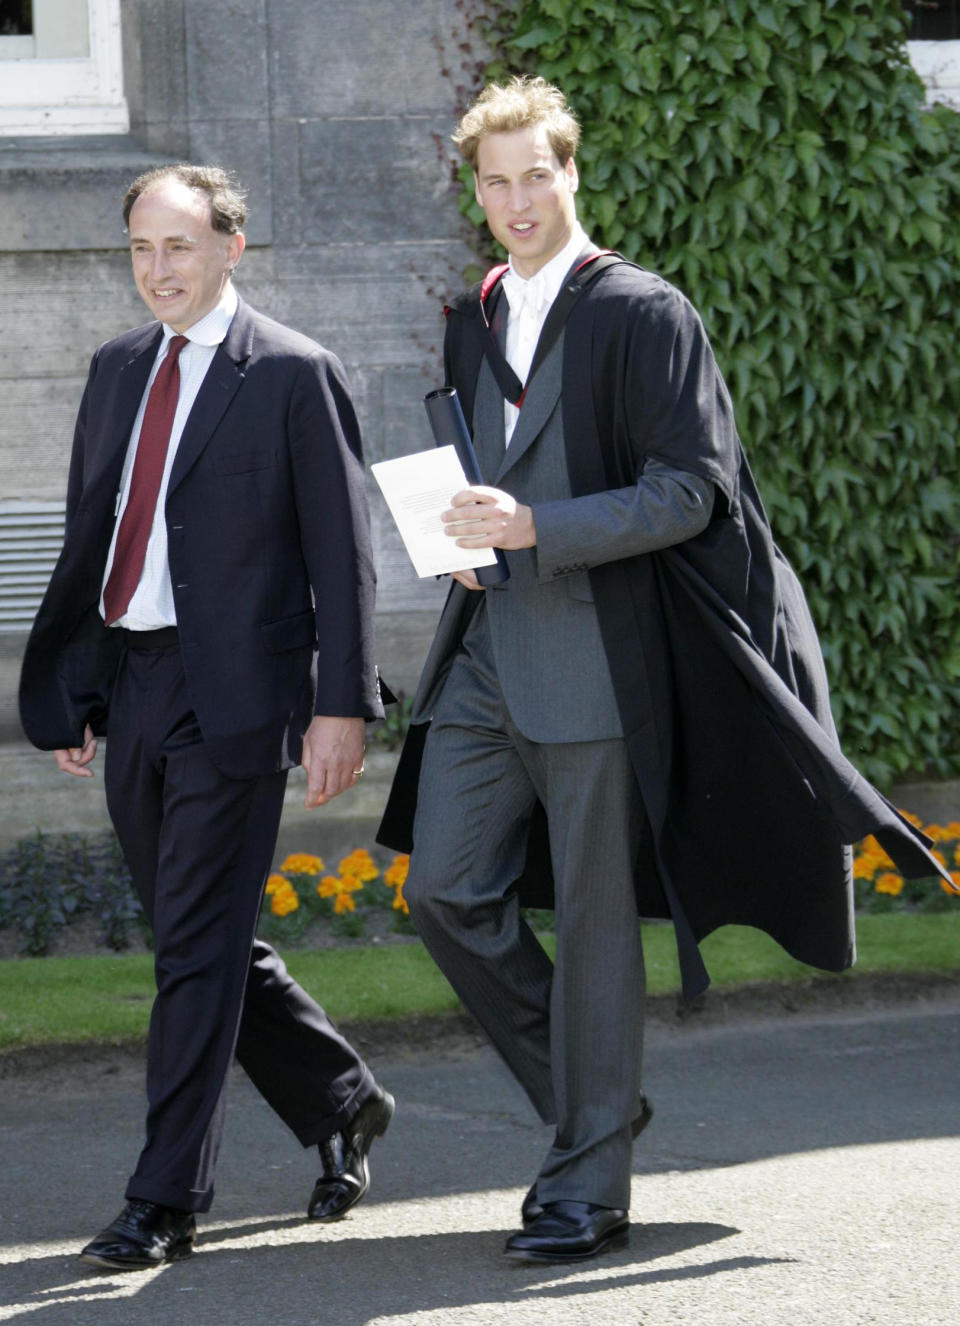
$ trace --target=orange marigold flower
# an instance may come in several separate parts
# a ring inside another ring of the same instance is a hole
[[[396,889],[393,905],[393,909],[399,911],[404,915],[409,915],[409,908],[403,894],[403,888],[401,884]]]
[[[876,861],[868,855],[859,855],[854,859],[853,866],[853,877],[856,879],[871,879],[878,867]]]
[[[410,858],[408,854],[397,854],[390,866],[384,873],[384,882],[391,887],[400,888],[405,884],[408,875]]]
[[[289,881],[281,874],[277,873],[273,873],[268,876],[265,888],[265,893],[269,896],[289,886]]]
[[[954,890],[951,889],[946,880],[940,879],[940,885],[944,892],[951,896],[955,896],[955,892],[960,894],[960,871],[951,871],[950,876],[954,886]]]
[[[295,853],[288,856],[281,865],[280,870],[292,874],[316,875],[325,867],[321,857],[312,854],[302,853]]]
[[[368,881],[377,878],[379,871],[369,853],[364,849],[357,849],[339,862],[339,868],[341,875],[349,875],[362,881]]]
[[[339,882],[339,891],[349,893],[360,891],[364,887],[362,879],[350,874],[341,875]]]
[[[960,821],[952,821],[945,826],[945,833],[947,833],[950,839],[960,839]]]
[[[859,846],[857,856],[867,859],[877,868],[881,866],[893,866],[892,860],[873,835],[866,837]]]
[[[286,890],[277,890],[271,897],[271,911],[274,915],[282,917],[298,909],[300,905],[299,897],[294,889],[288,885]]]
[[[936,842],[944,842],[951,841],[955,835],[950,832],[949,826],[943,826],[934,823],[923,826],[923,830],[929,838]]]
[[[931,854],[945,869],[948,863],[943,852],[937,849],[936,849],[931,852]]]
[[[317,893],[322,898],[327,898],[335,896],[339,891],[339,881],[336,876],[326,875],[320,881],[317,886]]]
[[[918,828],[923,828],[923,822],[921,818],[910,812],[901,808],[900,813],[906,820]]]
[[[338,892],[334,904],[334,911],[336,915],[341,915],[347,912],[353,912],[355,909],[355,900],[349,893],[343,892]]]
[[[900,894],[904,886],[904,881],[901,876],[893,872],[885,872],[879,876],[875,884],[875,891],[879,893],[885,894],[896,897]]]

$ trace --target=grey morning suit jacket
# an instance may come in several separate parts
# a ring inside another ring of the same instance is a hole
[[[598,740],[622,737],[622,729],[587,573],[588,567],[651,550],[695,535],[710,521],[713,487],[696,476],[649,464],[639,493],[637,487],[571,500],[564,448],[562,396],[563,338],[562,334],[530,383],[510,444],[504,449],[503,397],[486,362],[481,367],[473,420],[475,448],[486,483],[506,490],[534,510],[538,542],[535,548],[506,552],[511,577],[481,594],[454,585],[424,671],[414,706],[414,722],[429,719],[466,620],[485,598],[487,622],[501,691],[514,723],[527,739],[542,743]]]

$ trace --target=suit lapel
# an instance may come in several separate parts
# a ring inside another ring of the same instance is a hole
[[[529,384],[510,443],[503,455],[494,480],[495,484],[499,483],[505,474],[523,455],[535,441],[555,409],[561,392],[564,335],[562,331],[548,355]]]
[[[104,487],[104,499],[112,502],[118,488],[131,433],[162,336],[162,328],[155,323],[134,332],[128,354],[116,378],[111,401],[105,413],[110,422],[109,431],[104,430],[94,443],[98,450],[84,489],[90,494]]]
[[[173,491],[186,475],[202,453],[236,392],[243,382],[254,341],[254,323],[249,307],[241,300],[224,342],[218,347],[186,422],[171,473],[168,491]]]
[[[502,462],[505,448],[504,399],[486,357],[481,362],[476,392],[473,425],[477,455],[484,483],[491,484]]]

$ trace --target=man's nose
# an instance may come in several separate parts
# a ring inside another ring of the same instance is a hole
[[[509,205],[512,212],[520,212],[526,209],[529,205],[529,196],[526,187],[522,184],[518,184],[511,187],[509,197]]]
[[[162,276],[169,274],[170,270],[170,261],[168,255],[161,251],[155,251],[152,256],[149,268],[149,274],[155,280]]]

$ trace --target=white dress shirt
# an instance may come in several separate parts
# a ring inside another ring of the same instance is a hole
[[[112,624],[134,630],[151,630],[177,624],[168,561],[167,533],[164,508],[170,475],[185,425],[217,349],[226,336],[238,305],[238,296],[232,284],[228,284],[216,306],[183,334],[189,343],[181,348],[178,364],[180,372],[179,397],[140,580],[124,615]],[[130,436],[121,482],[114,530],[105,570],[103,586],[107,583],[113,562],[118,529],[128,500],[133,466],[150,389],[168,350],[170,339],[177,334],[169,325],[163,324],[163,336]],[[105,617],[102,591],[99,611]]]
[[[536,347],[550,308],[558,295],[565,276],[588,242],[583,229],[577,224],[567,245],[528,280],[516,273],[511,255],[509,271],[502,278],[503,287],[509,306],[504,354],[522,384],[526,384]],[[519,408],[505,399],[504,406],[505,442],[508,446],[519,415]]]

